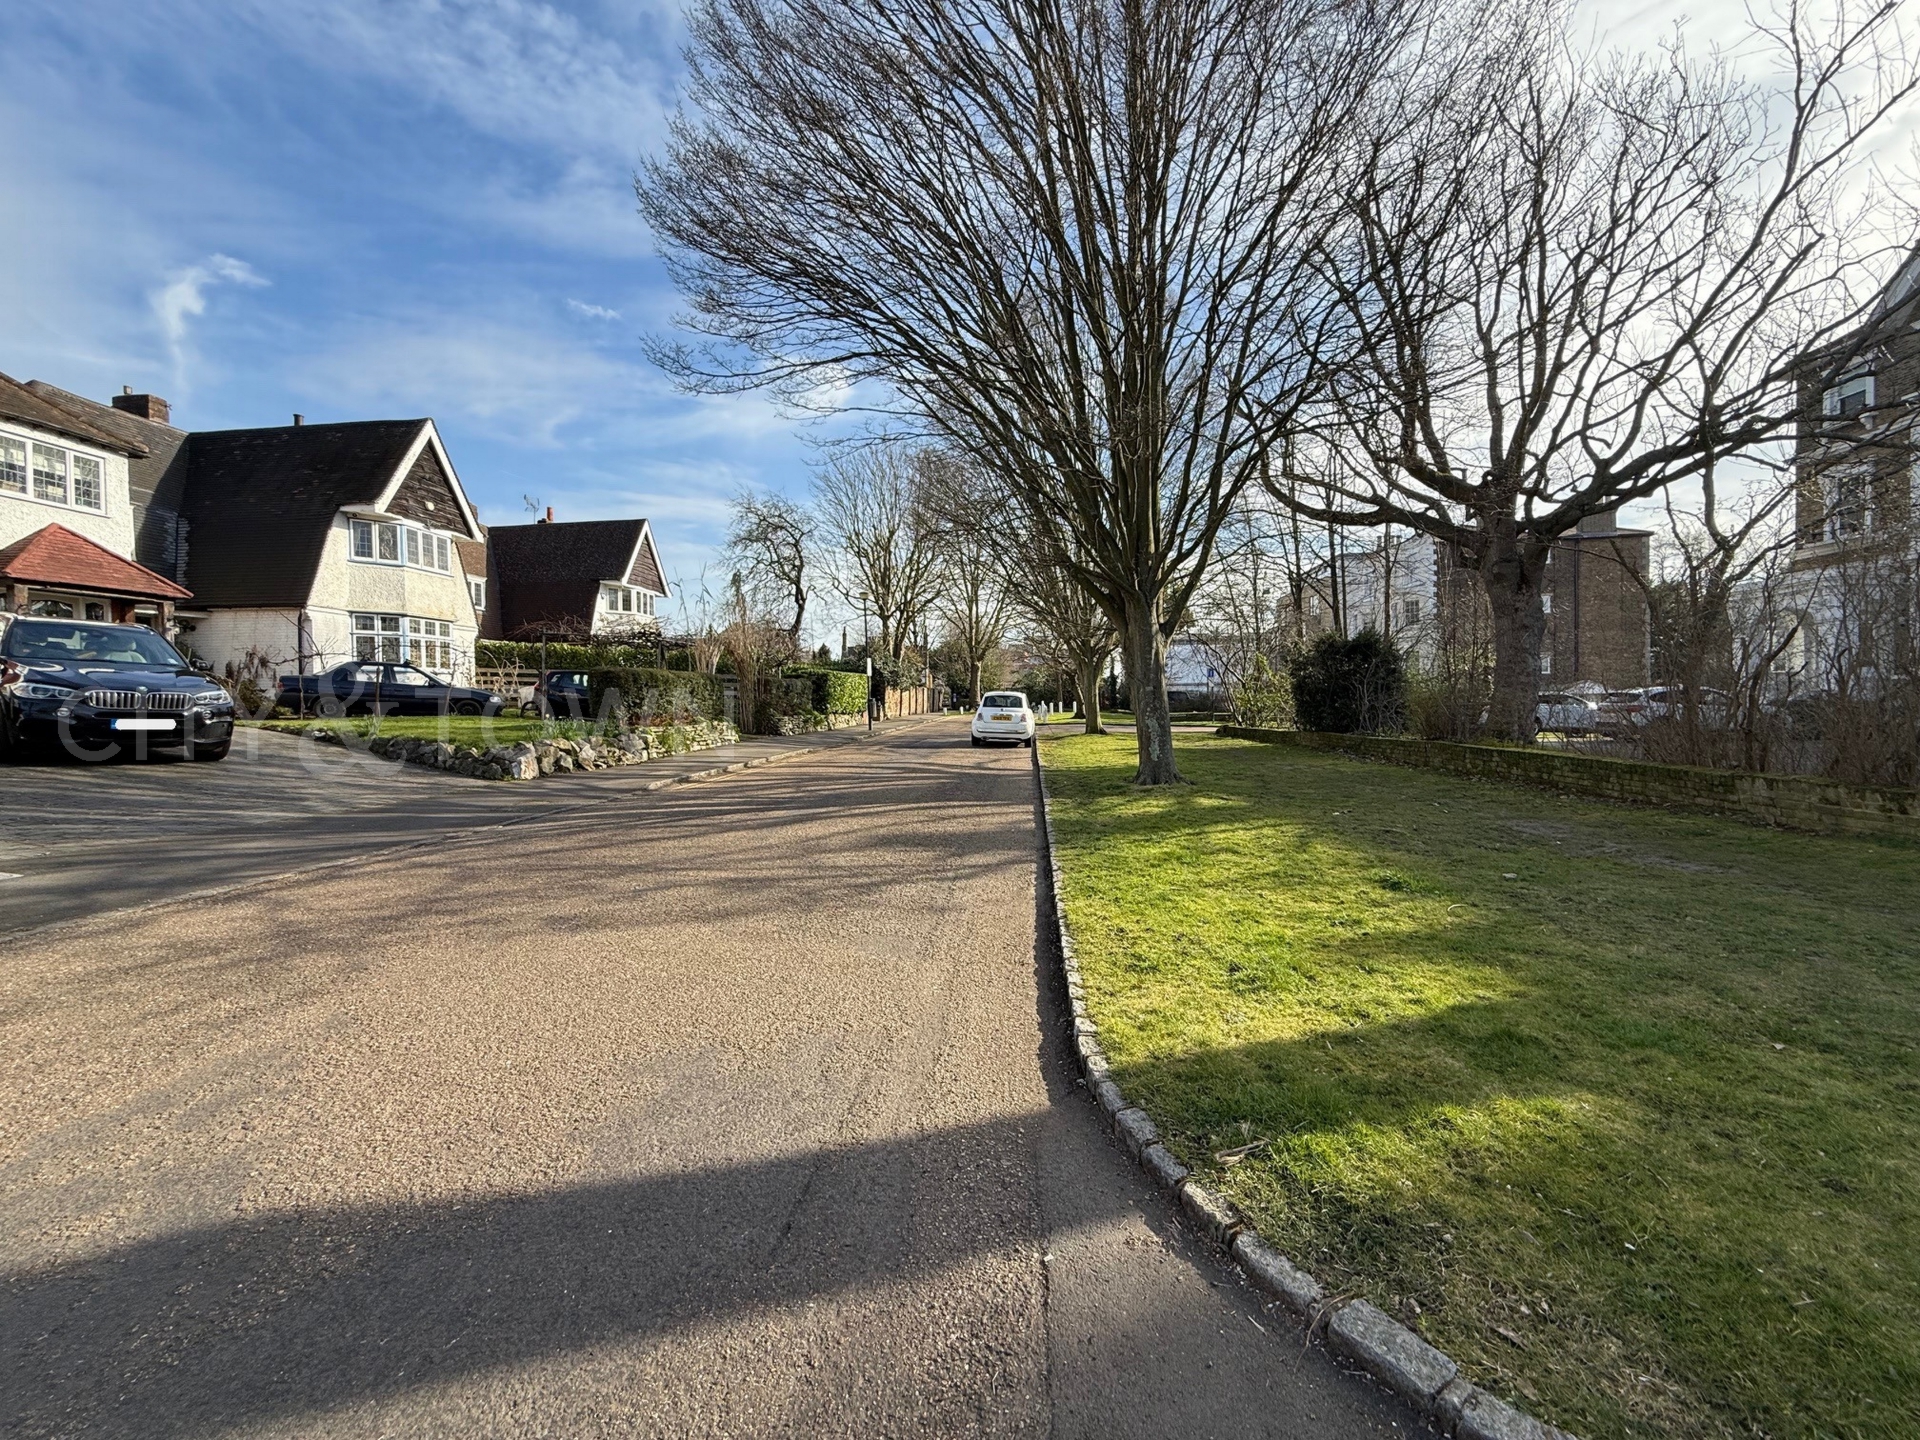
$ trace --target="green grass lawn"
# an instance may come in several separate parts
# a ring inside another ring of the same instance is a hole
[[[514,715],[491,717],[446,716],[390,716],[380,719],[377,733],[382,735],[429,738],[482,748],[544,738],[552,735],[585,733],[585,727],[563,724],[557,727],[539,718]],[[363,736],[375,733],[371,717],[355,717],[339,719],[275,720],[244,722],[257,728],[296,733],[312,728],[330,729]]]
[[[1067,912],[1103,1041],[1122,1087],[1149,1110],[1173,1150],[1334,1292],[1364,1294],[1456,1356],[1473,1378],[1582,1436],[1913,1437],[1920,1420],[1920,847],[1771,831],[1734,821],[1604,805],[1283,747],[1182,736],[1179,758],[1192,787],[1134,790],[1133,738],[1057,736],[1045,748]],[[1235,1165],[1219,1155],[1257,1141],[1272,1142]]]

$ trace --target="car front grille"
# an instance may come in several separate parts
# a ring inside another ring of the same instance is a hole
[[[151,712],[181,712],[191,708],[195,696],[187,693],[95,690],[84,693],[82,702],[96,709],[119,710],[143,710]]]

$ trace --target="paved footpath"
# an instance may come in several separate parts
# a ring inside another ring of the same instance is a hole
[[[1330,1362],[1177,1227],[1165,1203],[1110,1143],[1064,1062],[1058,1000],[1035,960],[1032,783],[1026,751],[972,751],[958,724],[937,723],[760,770],[545,816],[375,861],[0,941],[0,1433],[10,1437],[940,1435],[1388,1437],[1415,1431],[1411,1413]]]

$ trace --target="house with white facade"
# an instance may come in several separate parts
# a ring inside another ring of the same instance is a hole
[[[100,603],[103,618],[145,619],[216,670],[259,676],[315,672],[353,658],[406,661],[456,683],[470,679],[479,621],[467,564],[456,546],[484,545],[484,534],[431,419],[356,422],[191,432],[173,426],[168,403],[156,396],[124,394],[104,405],[38,381],[0,386],[0,438],[0,487],[0,546],[27,526],[7,508],[9,456],[23,455],[20,500],[43,520],[51,516],[141,573],[122,577],[127,604]],[[61,603],[37,581],[28,603]]]
[[[134,559],[141,517],[129,471],[152,459],[144,443],[55,402],[0,374],[0,611],[125,623],[139,621],[164,631],[173,621],[174,606],[189,599],[189,591],[170,576],[145,567]]]

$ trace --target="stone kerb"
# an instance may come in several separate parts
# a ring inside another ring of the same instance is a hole
[[[1576,1440],[1565,1432],[1537,1420],[1467,1381],[1451,1358],[1365,1300],[1333,1297],[1310,1275],[1261,1238],[1229,1200],[1197,1181],[1166,1147],[1146,1112],[1128,1101],[1112,1075],[1086,1004],[1079,961],[1061,903],[1060,869],[1039,746],[1034,747],[1033,764],[1042,821],[1040,838],[1052,896],[1050,927],[1057,944],[1072,1021],[1073,1048],[1087,1084],[1126,1149],[1174,1201],[1194,1228],[1228,1252],[1256,1289],[1297,1314],[1312,1329],[1323,1326],[1329,1345],[1397,1394],[1456,1440]]]

